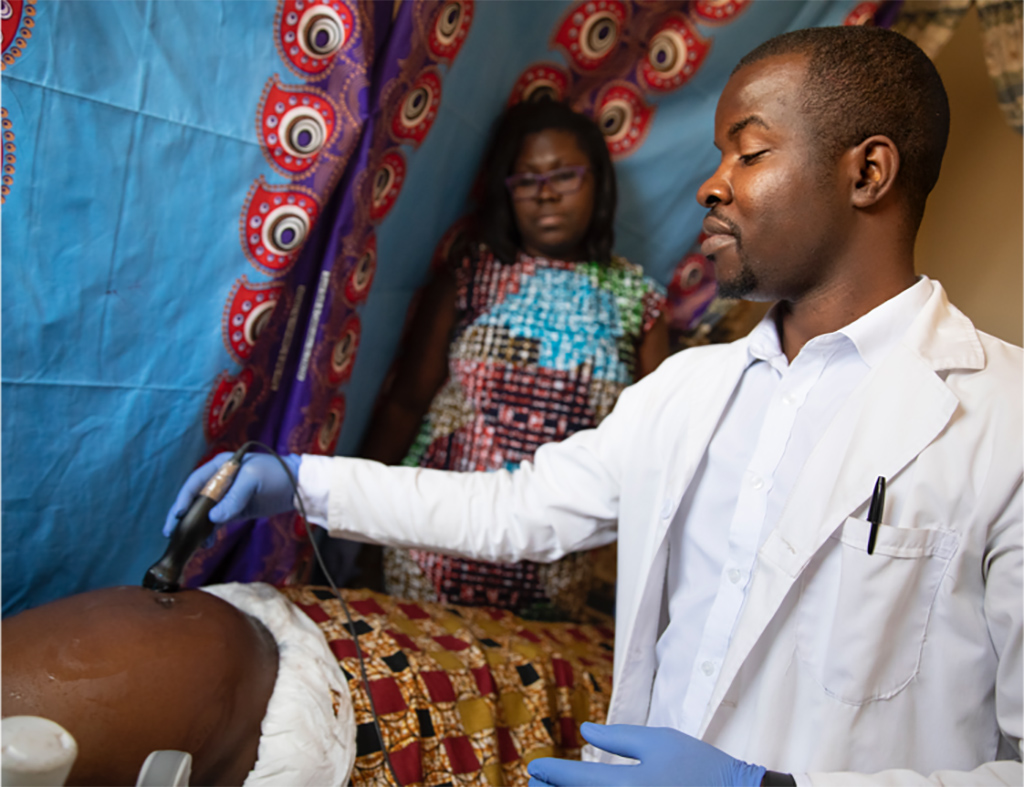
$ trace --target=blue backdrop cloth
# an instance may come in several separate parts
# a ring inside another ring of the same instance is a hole
[[[283,451],[353,454],[394,354],[410,298],[427,277],[432,258],[466,210],[469,190],[493,121],[507,105],[542,90],[564,99],[599,122],[614,156],[620,186],[616,250],[665,283],[695,245],[703,213],[693,195],[718,162],[711,140],[715,102],[739,56],[774,34],[803,27],[871,21],[880,3],[719,0],[638,3],[627,0],[568,2],[360,2],[356,0],[97,0],[3,0],[2,568],[4,614],[93,587],[136,583],[166,545],[159,528],[178,487],[201,459],[256,437]],[[217,579],[286,581],[305,565],[302,521],[285,517],[227,527],[188,569],[191,584]]]

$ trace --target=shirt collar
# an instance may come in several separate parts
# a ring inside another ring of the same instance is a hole
[[[777,306],[773,306],[750,333],[747,348],[747,366],[757,361],[766,361],[771,363],[783,354],[776,324],[776,318]]]
[[[932,293],[934,288],[932,281],[924,276],[920,276],[916,283],[840,330],[845,335],[852,341],[861,357],[870,368],[876,366],[901,339]]]
[[[919,276],[915,284],[899,293],[848,325],[831,334],[815,337],[813,343],[834,342],[844,336],[852,343],[860,356],[869,367],[876,366],[901,339],[934,290],[934,283],[927,276]],[[786,366],[776,323],[777,306],[773,306],[750,334],[747,348],[749,365],[758,360],[766,361],[775,366],[780,362]]]

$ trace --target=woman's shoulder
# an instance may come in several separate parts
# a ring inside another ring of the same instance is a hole
[[[621,255],[613,254],[609,263],[603,267],[605,274],[604,278],[611,284],[616,285],[641,294],[651,292],[661,295],[665,295],[665,288],[645,273],[643,268],[639,265],[630,261]]]
[[[483,265],[498,265],[503,264],[501,260],[483,240],[467,242],[462,253],[462,261],[465,266],[471,268]]]
[[[447,268],[458,280],[473,277],[483,268],[487,268],[497,263],[497,259],[485,242],[472,240],[467,240],[451,250],[447,263]]]
[[[626,257],[612,253],[609,265],[609,269],[630,273],[634,275],[643,275],[643,270],[641,266],[630,261]]]

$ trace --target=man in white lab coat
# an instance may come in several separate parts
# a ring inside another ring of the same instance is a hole
[[[937,178],[948,131],[948,104],[936,70],[916,46],[893,32],[859,28],[830,28],[786,34],[761,46],[741,61],[721,96],[714,124],[721,164],[697,195],[708,210],[705,247],[725,293],[779,302],[750,336],[733,344],[687,350],[626,391],[602,426],[541,449],[515,473],[457,474],[317,456],[290,457],[311,520],[344,537],[442,550],[488,560],[547,560],[619,539],[615,686],[607,726],[584,725],[596,763],[538,759],[529,766],[537,785],[1022,783],[1022,351],[977,331],[948,301],[939,283],[914,275],[913,243],[927,197]],[[284,475],[269,457],[249,456],[231,492],[210,516],[217,521],[284,510],[293,504]],[[223,458],[195,472],[172,510],[170,522]]]

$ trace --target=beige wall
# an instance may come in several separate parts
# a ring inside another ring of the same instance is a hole
[[[1007,125],[996,101],[994,89],[985,69],[976,14],[973,7],[935,62],[951,99],[951,134],[939,182],[930,196],[916,247],[917,270],[941,281],[955,304],[967,314],[980,329],[1021,346],[1024,327],[1024,243],[1022,237],[1024,166],[1022,138]]]

